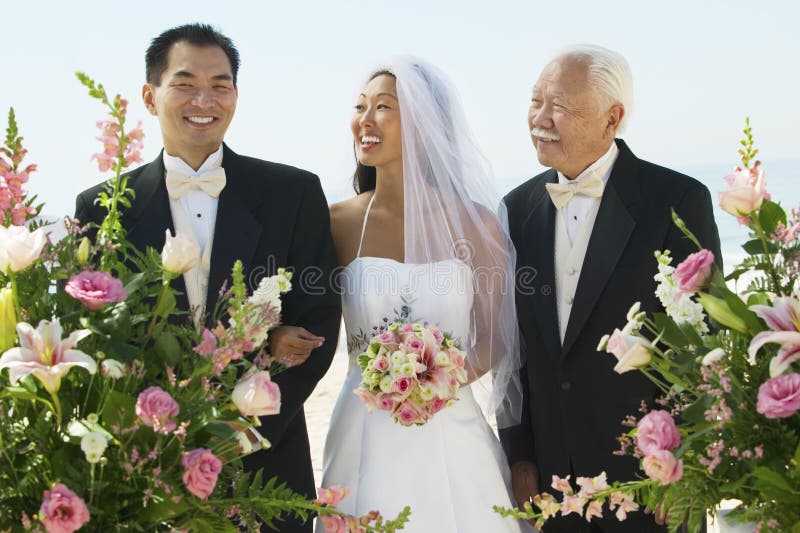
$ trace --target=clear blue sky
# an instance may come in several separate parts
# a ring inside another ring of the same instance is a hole
[[[94,124],[103,112],[72,76],[79,68],[131,100],[130,117],[143,119],[146,135],[145,160],[154,158],[161,146],[157,120],[146,113],[139,97],[144,76],[144,51],[152,37],[168,27],[191,21],[210,22],[234,39],[242,55],[239,107],[226,140],[236,152],[305,167],[319,174],[331,202],[347,197],[353,158],[348,116],[363,79],[380,60],[399,53],[416,53],[443,68],[459,87],[469,118],[501,182],[520,181],[540,171],[527,131],[526,116],[530,88],[549,57],[564,44],[593,43],[616,49],[628,58],[634,75],[636,105],[625,138],[638,156],[672,167],[736,162],[736,144],[745,115],[750,115],[764,160],[800,159],[798,88],[800,84],[800,10],[795,2],[683,1],[665,2],[485,1],[331,1],[191,2],[142,0],[138,2],[15,2],[14,8],[5,10],[3,28],[3,75],[0,84],[0,110],[14,105],[29,151],[29,161],[41,165],[28,188],[47,201],[49,214],[72,212],[74,195],[102,178],[88,158],[99,149]]]

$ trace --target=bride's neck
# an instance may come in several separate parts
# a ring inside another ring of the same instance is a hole
[[[402,170],[392,172],[388,170],[380,169],[376,169],[376,185],[374,195],[373,206],[402,214],[404,203],[404,191]]]

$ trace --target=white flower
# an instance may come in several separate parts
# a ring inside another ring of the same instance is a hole
[[[655,294],[659,299],[669,317],[679,324],[688,323],[700,334],[707,334],[709,330],[705,320],[705,315],[702,305],[692,300],[690,295],[681,292],[672,277],[675,268],[670,265],[672,259],[668,251],[662,252],[656,251],[655,254],[658,261],[658,272],[653,279],[658,282]]]
[[[164,246],[161,253],[162,265],[165,271],[169,272],[176,275],[185,273],[194,267],[200,262],[201,256],[201,252],[199,246],[194,240],[186,238],[180,235],[172,236],[169,230],[165,230],[166,237]]]
[[[709,365],[714,362],[721,360],[727,353],[721,348],[715,348],[709,352],[703,357],[702,361],[702,365]]]
[[[627,320],[630,321],[634,320],[634,316],[635,318],[639,313],[641,307],[641,303],[637,301],[632,305],[627,314]]]
[[[271,381],[269,371],[256,371],[254,366],[252,371],[248,372],[235,386],[231,396],[232,400],[243,416],[261,416],[278,414],[281,406],[281,395],[278,385]]]
[[[255,305],[264,305],[269,304],[276,305],[280,310],[280,293],[281,295],[280,285],[276,276],[272,276],[268,277],[262,278],[257,288],[249,298],[248,303]]]
[[[99,462],[108,444],[106,436],[102,433],[93,431],[85,434],[81,440],[81,448],[85,454],[88,462],[93,463]]]
[[[45,388],[52,394],[58,392],[62,377],[74,366],[81,366],[94,375],[97,369],[97,364],[91,357],[79,350],[73,349],[78,342],[90,334],[89,330],[78,330],[71,333],[68,338],[62,340],[62,330],[59,319],[50,322],[42,320],[35,330],[30,324],[22,322],[17,324],[17,331],[20,341],[20,346],[7,350],[0,358],[0,369],[9,368],[9,379],[12,385],[28,374],[32,374],[41,381]]]
[[[47,236],[43,227],[31,232],[27,227],[14,225],[7,227],[0,225],[0,271],[7,275],[11,272],[20,272],[29,267],[40,255],[43,248],[47,241]]]
[[[100,369],[101,375],[106,376],[112,379],[119,379],[124,376],[125,372],[125,365],[119,361],[111,359],[106,359],[101,362]]]

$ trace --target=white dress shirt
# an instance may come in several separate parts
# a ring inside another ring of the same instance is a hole
[[[194,236],[203,252],[214,229],[218,205],[218,198],[214,198],[200,190],[192,190],[177,201],[185,212],[191,223],[194,232]],[[170,155],[164,152],[163,159],[166,171],[176,171],[190,178],[196,177],[201,174],[222,167],[222,145],[218,150],[210,155],[196,172],[190,166],[179,157]]]
[[[595,198],[583,195],[575,195],[561,210],[560,216],[563,217],[570,244],[574,243],[580,229],[586,223],[594,223],[588,220],[590,214],[596,214],[596,207],[600,205],[601,198]],[[619,152],[615,142],[612,142],[608,151],[573,180],[577,182],[584,180],[591,174],[598,174],[606,185],[611,172]],[[558,176],[559,183],[567,183],[571,181],[559,171]]]

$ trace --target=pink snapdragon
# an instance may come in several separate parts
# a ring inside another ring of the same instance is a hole
[[[124,301],[127,297],[127,293],[124,289],[122,282],[106,272],[100,271],[84,271],[79,274],[72,276],[65,286],[65,292],[82,303],[90,310],[97,311],[103,308],[106,304]]]
[[[694,294],[709,282],[715,257],[713,253],[707,249],[703,249],[698,252],[691,254],[682,262],[677,266],[673,274],[673,279],[678,285],[679,290],[683,293],[688,294]]]
[[[216,485],[218,477],[222,469],[222,462],[209,449],[201,448],[184,453],[182,459],[182,464],[185,469],[182,479],[188,490],[198,498],[205,499],[212,493]]]
[[[321,505],[327,505],[333,507],[337,507],[342,500],[348,496],[350,489],[336,485],[328,488],[320,487],[316,489],[317,495],[317,499],[313,502]]]
[[[777,376],[765,382],[759,387],[757,405],[756,410],[766,417],[771,419],[780,418],[786,418],[794,415],[800,408],[800,374],[795,373]]]
[[[167,433],[174,431],[177,425],[174,419],[179,413],[180,407],[178,403],[173,399],[171,395],[159,387],[155,386],[151,386],[139,394],[135,407],[135,412],[138,418],[146,425],[153,428],[156,432]]]
[[[51,489],[44,492],[43,501],[39,510],[39,517],[48,533],[71,533],[78,530],[90,521],[90,513],[83,499],[78,496],[64,484],[58,483]]]
[[[680,446],[681,438],[673,418],[668,411],[660,410],[653,410],[646,415],[638,422],[637,427],[636,442],[638,447],[644,455],[651,455],[658,451],[665,450],[672,450]]]

